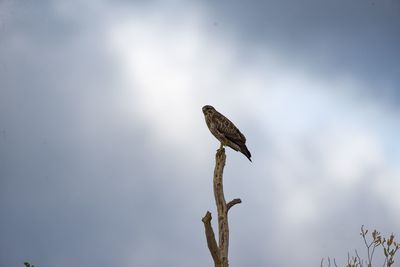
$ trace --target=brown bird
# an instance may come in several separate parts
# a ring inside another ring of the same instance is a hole
[[[239,151],[247,157],[251,162],[251,154],[245,145],[246,141],[245,137],[239,130],[230,120],[220,113],[213,107],[209,105],[207,105],[202,108],[205,118],[206,123],[211,133],[220,141],[222,146],[227,146],[231,147],[234,151]]]

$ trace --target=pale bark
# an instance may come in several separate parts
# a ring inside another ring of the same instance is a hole
[[[218,246],[215,237],[211,224],[211,214],[208,210],[202,220],[204,224],[207,243],[215,265],[215,267],[228,267],[228,259],[229,237],[228,212],[231,207],[242,202],[238,198],[226,203],[223,190],[223,172],[226,160],[225,148],[221,145],[216,154],[216,163],[214,171],[213,186],[218,216],[218,227],[219,239]]]

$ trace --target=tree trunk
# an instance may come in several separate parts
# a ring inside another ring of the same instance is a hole
[[[228,259],[229,237],[228,212],[230,208],[236,204],[242,203],[240,199],[235,199],[226,204],[223,189],[223,172],[226,160],[225,148],[221,145],[216,154],[216,163],[214,171],[213,184],[214,194],[217,208],[218,218],[218,225],[219,241],[217,246],[217,244],[211,222],[211,213],[208,211],[202,219],[205,229],[205,233],[209,250],[214,261],[215,267],[228,267]]]

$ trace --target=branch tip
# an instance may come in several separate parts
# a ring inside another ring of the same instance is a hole
[[[234,199],[227,203],[227,210],[228,212],[230,208],[237,204],[243,203],[242,202],[240,198],[235,198],[237,199]]]
[[[212,218],[211,214],[208,210],[205,215],[202,219],[202,222],[205,223],[210,222]]]

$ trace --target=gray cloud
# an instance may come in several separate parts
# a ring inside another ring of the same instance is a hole
[[[217,22],[222,31],[230,31],[243,45],[243,56],[248,55],[248,50],[254,47],[273,46],[275,50],[280,52],[298,68],[310,69],[328,77],[340,74],[345,74],[353,76],[372,84],[374,89],[369,91],[374,97],[397,102],[398,97],[397,88],[399,73],[399,55],[400,39],[399,34],[400,22],[399,18],[400,6],[399,1],[343,1],[325,2],[309,0],[303,1],[209,1],[208,10],[210,14],[209,19]],[[390,85],[391,89],[386,91],[381,87],[382,83]]]

